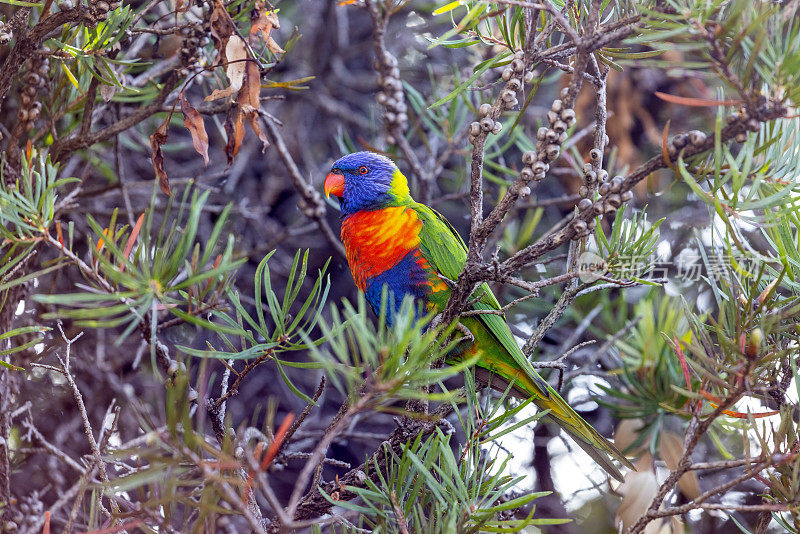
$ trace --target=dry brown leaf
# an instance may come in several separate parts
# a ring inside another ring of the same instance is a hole
[[[229,37],[236,34],[236,28],[229,14],[220,0],[215,0],[213,9],[209,19],[212,40],[219,55],[217,59],[217,64],[222,63],[223,58],[221,57],[224,53]]]
[[[242,89],[249,64],[254,62],[248,61],[248,52],[246,44],[242,38],[235,34],[228,37],[224,50],[224,54],[220,54],[222,61],[226,66],[226,75],[230,84],[228,87],[221,89],[215,89],[210,95],[205,98],[205,101],[211,101],[234,95],[234,94]]]
[[[267,48],[272,52],[276,54],[281,53],[285,53],[285,50],[280,47],[275,40],[271,37],[267,40],[266,44]]]
[[[260,72],[256,63],[248,61],[246,71],[244,83],[237,96],[237,101],[255,134],[258,136],[262,143],[262,154],[269,145],[268,139],[258,123],[259,116],[261,83]]]
[[[169,116],[150,137],[151,154],[152,162],[161,191],[171,197],[171,192],[168,181],[168,178],[164,168],[164,158],[162,149],[162,145],[166,142]]]
[[[209,141],[203,118],[200,114],[187,100],[183,92],[179,93],[179,100],[182,112],[184,116],[184,125],[190,132],[195,150],[203,157],[206,166],[209,162],[208,149],[209,151]]]
[[[268,10],[264,4],[257,2],[253,11],[253,21],[251,26],[249,39],[251,43],[255,42],[256,36],[260,34],[269,50],[274,53],[285,53],[285,50],[280,47],[271,35],[272,29],[279,29],[280,25],[278,17],[274,11]]]
[[[677,469],[684,452],[683,441],[678,435],[670,432],[662,432],[660,438],[659,454],[669,469],[673,471]],[[700,494],[699,481],[697,475],[694,471],[689,471],[682,476],[678,482],[678,487],[683,494],[690,499],[694,499]]]
[[[223,125],[227,135],[227,143],[225,149],[226,156],[229,164],[231,163],[241,147],[244,136],[244,115],[240,107],[237,105],[230,110]]]

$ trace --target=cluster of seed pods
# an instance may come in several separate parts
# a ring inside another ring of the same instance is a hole
[[[89,7],[91,15],[97,20],[103,20],[107,19],[109,11],[117,9],[120,5],[119,0],[89,0]]]
[[[385,108],[385,112],[383,116],[387,131],[391,132],[395,131],[403,133],[407,128],[408,122],[407,107],[402,86],[397,59],[391,54],[387,52],[380,55],[374,67],[379,74],[378,82],[382,90],[377,94],[376,99],[379,104]],[[395,137],[390,134],[386,139],[389,144],[397,143]]]
[[[27,71],[23,78],[25,83],[21,93],[20,100],[21,104],[18,113],[17,119],[26,132],[31,130],[39,116],[41,109],[41,104],[36,97],[38,92],[46,86],[49,64],[48,59],[43,57],[34,57],[26,61]]]
[[[208,39],[202,25],[198,24],[187,27],[182,30],[183,41],[179,50],[179,55],[182,65],[192,65],[196,63],[199,57],[199,48],[207,43]]]
[[[22,498],[16,508],[9,513],[8,520],[0,524],[4,532],[11,533],[20,531],[25,532],[31,531],[36,523],[36,519],[42,516],[44,512],[44,507],[39,494],[36,489],[28,496]],[[54,470],[53,474],[56,480],[61,479],[63,482],[63,475],[61,475]]]
[[[536,135],[537,139],[536,150],[528,151],[523,154],[522,159],[524,167],[521,171],[520,176],[526,183],[532,180],[540,181],[548,171],[551,163],[559,157],[561,147],[567,138],[566,130],[576,122],[574,110],[565,106],[561,99],[556,99],[553,103],[547,117],[550,126],[539,128]],[[527,186],[520,191],[520,196],[524,197],[531,193]]]
[[[760,130],[760,123],[757,119],[750,117],[749,113],[744,108],[737,113],[733,113],[726,118],[728,125],[741,120],[745,122],[745,126],[748,131],[757,132]],[[747,131],[738,133],[734,138],[736,142],[743,143],[747,141]]]
[[[672,157],[676,156],[680,151],[682,149],[688,146],[701,147],[705,144],[707,137],[704,132],[697,130],[692,130],[686,133],[679,134],[670,139],[667,146],[668,153]]]
[[[525,72],[524,53],[520,51],[515,53],[513,60],[502,72],[502,79],[505,83],[504,87],[500,94],[500,99],[504,108],[511,109],[518,105],[517,93],[522,87],[523,81],[528,84],[535,78],[535,73],[531,71]],[[478,109],[481,119],[470,124],[469,131],[469,142],[474,145],[481,133],[492,133],[496,135],[502,131],[502,124],[491,117],[492,107],[489,103],[484,103]]]
[[[616,176],[609,181],[607,171],[601,170],[596,174],[591,164],[587,163],[584,167],[584,172],[587,177],[587,184],[593,179],[595,184],[599,184],[598,191],[599,197],[595,202],[588,198],[583,198],[577,205],[580,211],[586,211],[591,209],[594,215],[613,214],[624,203],[633,200],[633,193],[628,190],[623,192],[624,177]],[[580,219],[575,219],[572,224],[579,238],[585,236],[594,229],[595,223],[594,219],[588,223]]]

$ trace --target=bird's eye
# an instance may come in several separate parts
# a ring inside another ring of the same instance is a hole
[[[368,173],[369,171],[369,169],[365,166],[361,166],[358,170],[359,174],[364,175]]]

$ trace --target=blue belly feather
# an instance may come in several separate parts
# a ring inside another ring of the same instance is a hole
[[[368,302],[376,314],[380,315],[383,288],[387,287],[388,292],[386,319],[388,326],[393,323],[394,317],[400,310],[403,300],[407,295],[413,297],[416,305],[415,312],[417,316],[424,314],[431,289],[429,274],[417,261],[417,250],[413,250],[408,253],[396,264],[382,273],[367,280],[365,295]]]

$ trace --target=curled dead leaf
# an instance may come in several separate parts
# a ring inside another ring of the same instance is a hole
[[[236,34],[236,29],[234,24],[223,3],[219,0],[213,1],[213,9],[209,19],[211,35],[215,47],[219,54],[223,54],[230,36]],[[218,57],[217,64],[221,63],[222,58]]]
[[[234,34],[228,38],[224,49],[224,53],[220,53],[221,62],[226,65],[226,75],[229,81],[230,85],[222,89],[216,89],[204,100],[209,101],[216,100],[233,95],[243,87],[248,67],[252,62],[248,60],[248,52],[246,44],[242,38]]]
[[[253,12],[253,20],[249,39],[252,44],[260,33],[268,49],[275,54],[280,53],[285,53],[285,50],[280,47],[271,35],[272,30],[280,28],[279,20],[276,12],[267,9],[265,4],[260,2],[256,2]]]
[[[171,191],[169,185],[168,178],[164,166],[164,158],[162,149],[162,145],[166,142],[168,134],[167,133],[169,116],[149,138],[150,140],[152,162],[161,191],[171,197]]]
[[[208,149],[209,151],[209,141],[203,118],[200,114],[187,100],[183,92],[179,93],[179,100],[182,112],[184,116],[184,125],[190,132],[195,150],[203,157],[206,166],[209,162]]]
[[[235,105],[228,113],[224,126],[227,137],[227,141],[225,151],[229,165],[239,152],[244,136],[244,115],[239,105]]]

